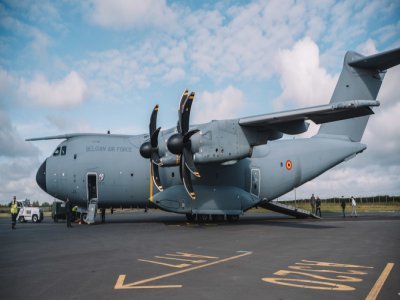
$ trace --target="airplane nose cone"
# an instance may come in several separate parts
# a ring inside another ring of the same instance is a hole
[[[47,192],[46,181],[46,160],[45,160],[40,167],[36,175],[36,180],[38,185],[46,192]]]

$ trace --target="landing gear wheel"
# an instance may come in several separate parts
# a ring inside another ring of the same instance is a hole
[[[186,216],[187,221],[192,222],[194,222],[196,220],[196,216],[195,214],[187,213]]]
[[[86,223],[87,223],[87,214],[86,213],[82,213],[81,216],[81,220]]]
[[[210,221],[209,220],[209,215],[207,214],[199,214],[198,217],[198,221],[202,223]]]
[[[211,218],[213,222],[223,222],[224,220],[224,215],[211,215]]]
[[[239,215],[227,215],[227,221],[230,222],[237,222],[239,219]]]

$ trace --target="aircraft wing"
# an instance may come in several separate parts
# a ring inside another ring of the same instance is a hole
[[[370,106],[378,106],[380,105],[379,101],[371,100],[348,100],[350,101],[337,102],[329,104],[280,112],[273,113],[242,118],[238,121],[240,125],[246,127],[257,127],[261,129],[278,129],[285,125],[297,123],[303,123],[307,120],[310,120],[317,124],[319,124],[341,120],[368,115],[374,114]]]
[[[89,136],[97,137],[102,136],[110,136],[109,134],[95,133],[73,133],[71,134],[66,134],[51,136],[42,137],[34,138],[30,138],[25,140],[28,141],[39,141],[43,140],[62,139],[68,139],[76,137]],[[113,134],[112,136],[128,136],[126,135],[117,135]]]

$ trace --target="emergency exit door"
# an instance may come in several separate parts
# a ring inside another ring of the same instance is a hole
[[[251,169],[251,182],[250,193],[255,196],[258,197],[259,197],[260,191],[260,169]]]

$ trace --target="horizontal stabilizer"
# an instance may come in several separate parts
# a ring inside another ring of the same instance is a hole
[[[373,112],[370,107],[380,105],[379,101],[369,100],[352,100],[348,101],[337,102],[329,104],[311,107],[287,111],[267,114],[256,116],[243,118],[238,121],[241,126],[252,127],[260,127],[273,128],[278,125],[300,121],[310,120],[317,124],[321,124],[341,120],[363,116],[373,114]]]
[[[350,66],[355,67],[367,69],[376,69],[381,71],[386,70],[399,64],[400,64],[400,48],[399,48],[373,55],[360,58],[348,63]]]

